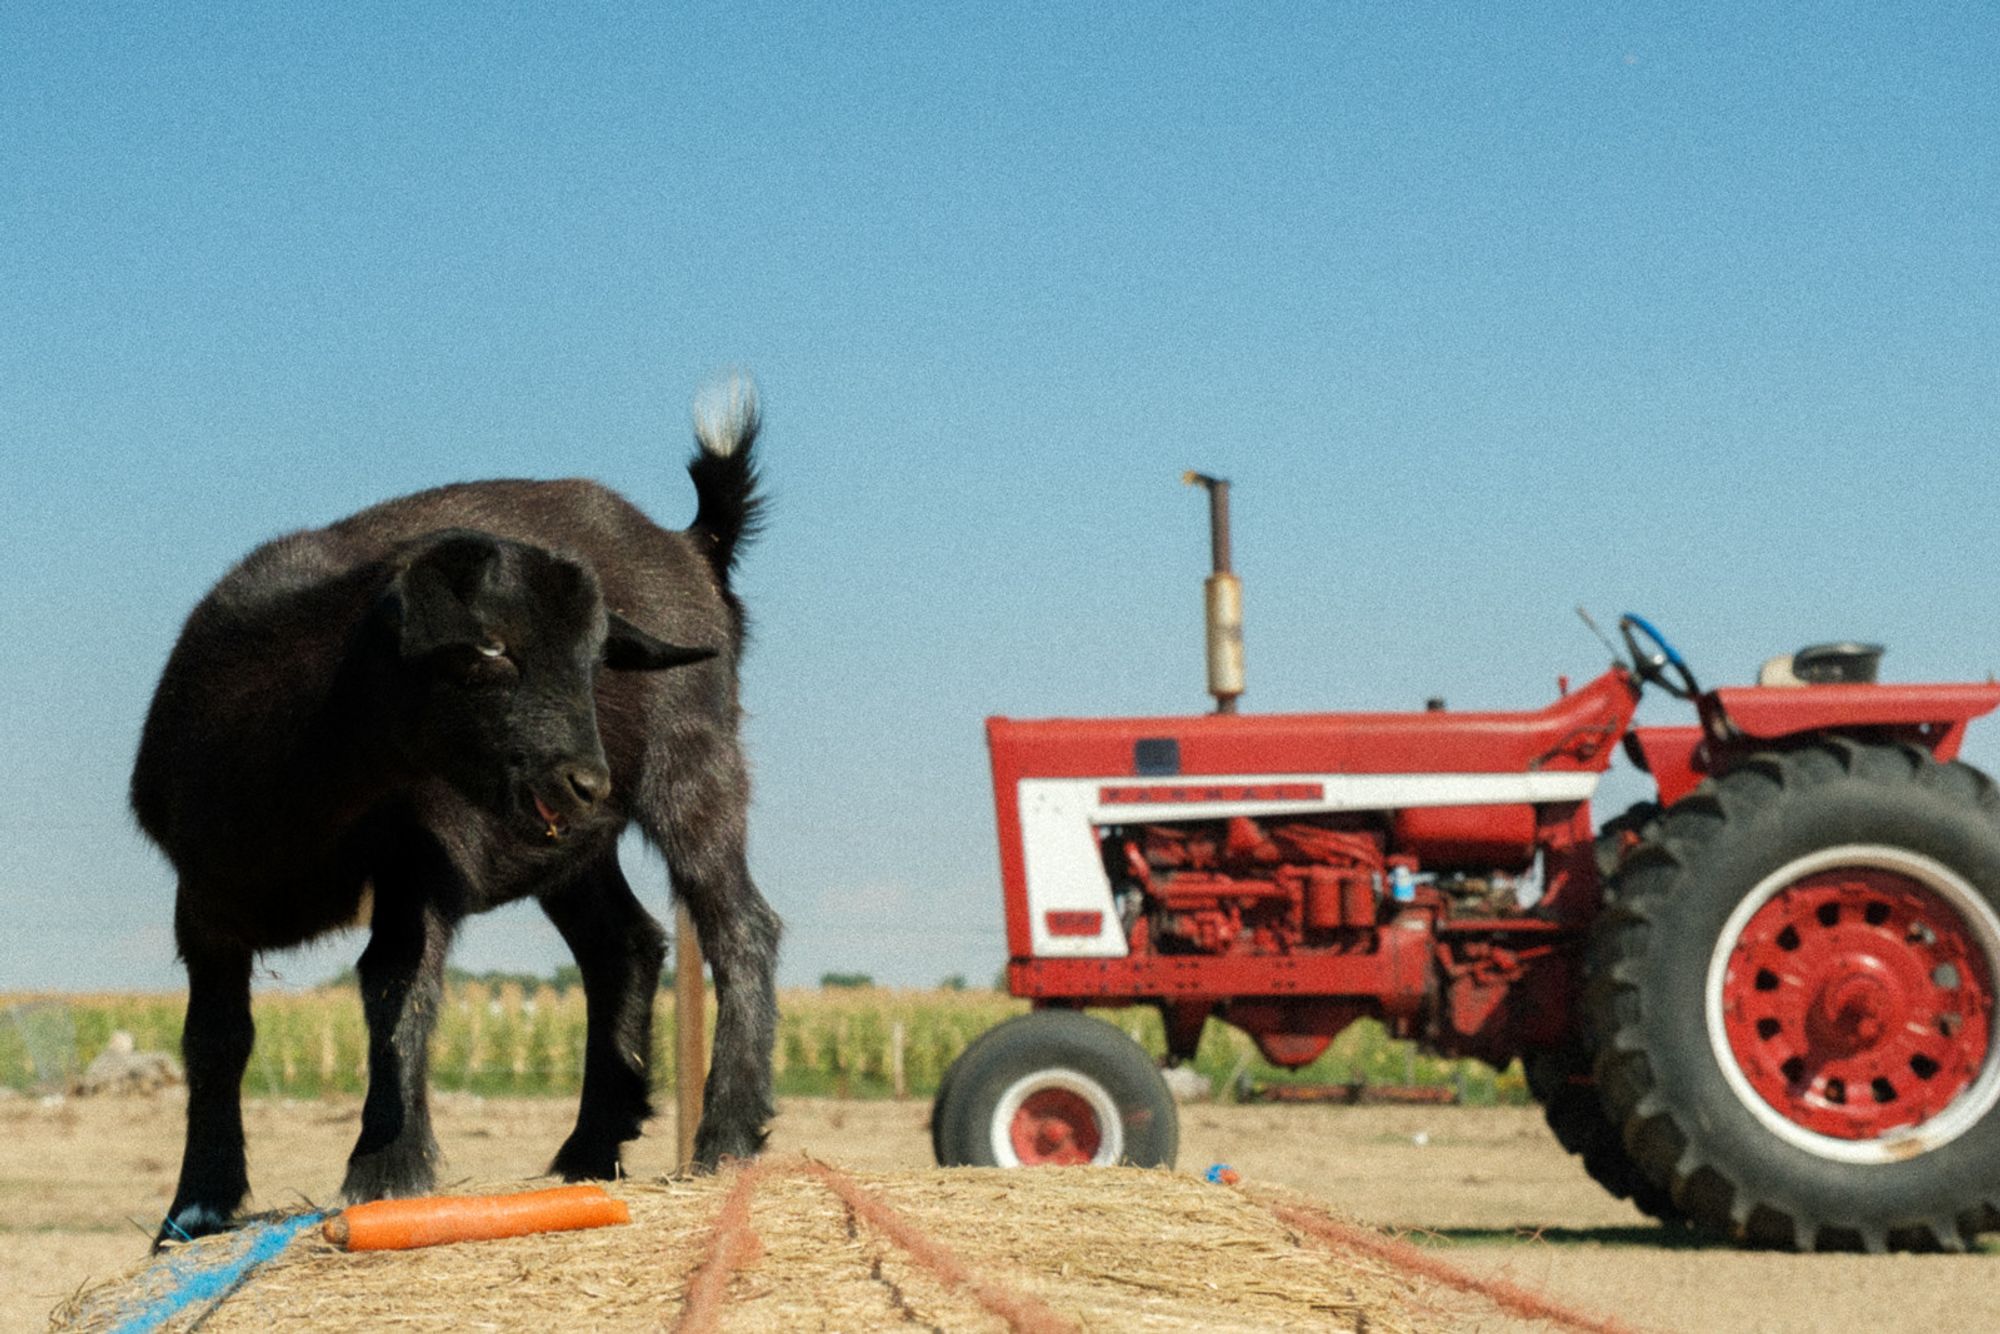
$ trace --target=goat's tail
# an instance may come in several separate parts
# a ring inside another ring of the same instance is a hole
[[[698,509],[690,530],[706,539],[705,550],[721,585],[726,589],[739,544],[755,536],[762,527],[764,500],[757,492],[757,471],[750,455],[762,421],[754,382],[748,376],[739,372],[709,386],[696,396],[693,415],[698,451],[687,467],[697,493]]]

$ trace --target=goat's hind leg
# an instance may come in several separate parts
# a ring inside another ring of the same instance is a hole
[[[652,1110],[649,1097],[653,1010],[664,953],[664,931],[635,897],[611,849],[579,879],[545,896],[540,903],[567,943],[580,969],[586,997],[587,1037],[579,1112],[575,1128],[555,1157],[550,1170],[568,1180],[616,1178],[620,1170],[620,1145],[638,1136]]]
[[[196,940],[184,927],[178,932],[190,982],[182,1045],[188,1087],[185,1147],[178,1187],[154,1245],[227,1230],[248,1191],[240,1086],[255,1039],[250,1004],[251,953],[241,947]]]
[[[777,1015],[774,978],[781,923],[741,866],[719,886],[675,876],[676,895],[687,903],[715,984],[717,1008],[711,1064],[704,1090],[703,1112],[695,1143],[695,1166],[707,1171],[726,1158],[750,1159],[762,1150],[775,1109],[772,1085],[772,1063]]]
[[[348,1203],[428,1193],[434,1183],[437,1149],[431,1126],[427,1095],[429,1040],[441,999],[445,961],[455,922],[421,897],[396,893],[397,887],[378,882],[370,941],[357,966],[369,1041],[369,1083],[362,1114],[362,1130],[349,1161],[341,1195]]]
[[[774,1107],[772,1096],[772,1060],[776,1024],[775,973],[781,922],[750,878],[745,851],[745,815],[748,802],[748,780],[733,740],[712,753],[697,775],[665,786],[665,797],[641,813],[642,824],[666,857],[676,897],[687,905],[715,983],[717,1008],[713,1053],[695,1145],[695,1166],[711,1170],[724,1157],[747,1159],[761,1151]]]

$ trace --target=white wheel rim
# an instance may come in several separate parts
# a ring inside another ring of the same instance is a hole
[[[1088,1162],[1093,1166],[1114,1165],[1125,1159],[1123,1124],[1115,1099],[1101,1083],[1076,1069],[1060,1067],[1034,1071],[1010,1084],[997,1102],[990,1126],[990,1141],[995,1162],[1002,1167],[1014,1168],[1026,1166],[1013,1145],[1012,1129],[1015,1118],[1029,1098],[1046,1090],[1063,1090],[1085,1101],[1095,1119],[1100,1138],[1096,1151]]]
[[[2000,975],[2000,915],[1966,879],[1935,859],[1904,849],[1884,845],[1858,844],[1826,848],[1796,859],[1765,877],[1739,903],[1725,923],[1710,959],[1705,986],[1705,1019],[1711,1053],[1737,1100],[1767,1129],[1788,1144],[1830,1161],[1876,1166],[1908,1160],[1949,1144],[1981,1121],[2000,1099],[2000,1063],[1990,1045],[1976,1080],[1940,1112],[1925,1121],[1867,1140],[1842,1139],[1811,1130],[1788,1118],[1753,1088],[1732,1051],[1725,1024],[1724,991],[1731,958],[1751,917],[1787,886],[1820,872],[1848,866],[1877,868],[1909,877],[1945,901],[1960,916],[1984,952],[1990,972]]]

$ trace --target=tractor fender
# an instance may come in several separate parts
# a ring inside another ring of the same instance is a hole
[[[1672,727],[1638,727],[1629,732],[1626,739],[1627,754],[1636,766],[1653,777],[1658,790],[1660,805],[1669,806],[1693,790],[1707,773],[1703,731],[1698,725]]]
[[[1969,722],[2000,707],[2000,682],[1932,684],[1834,684],[1797,687],[1722,687],[1711,692],[1703,701],[1702,713],[1712,735],[1738,734],[1761,743],[1808,734],[1873,729],[1889,733],[1897,740],[1921,745],[1942,763],[1956,758]],[[1727,719],[1728,730],[1717,728],[1717,718]]]
[[[1660,802],[1669,807],[1697,787],[1704,777],[1726,770],[1745,752],[1775,742],[1841,733],[1873,732],[1883,739],[1919,745],[1941,763],[1957,758],[1969,722],[2000,707],[2000,682],[1905,685],[1837,684],[1790,687],[1721,687],[1706,694],[1699,703],[1704,726],[1636,727],[1627,736],[1627,755],[1656,781]]]

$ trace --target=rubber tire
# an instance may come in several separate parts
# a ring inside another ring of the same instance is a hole
[[[1745,896],[1771,873],[1816,850],[1846,844],[1883,844],[1929,856],[1966,879],[1987,902],[2000,907],[2000,798],[1991,779],[1960,763],[1939,764],[1923,749],[1829,737],[1794,751],[1759,753],[1669,808],[1653,835],[1623,861],[1615,897],[1593,928],[1582,1009],[1596,1050],[1597,1092],[1634,1162],[1697,1225],[1745,1243],[1794,1249],[1959,1250],[2000,1216],[2000,1106],[1946,1145],[1893,1164],[1854,1164],[1834,1161],[1777,1137],[1734,1094],[1710,1045],[1706,1020],[1707,969],[1728,918]]]
[[[1178,1150],[1178,1116],[1172,1096],[1150,1056],[1117,1027],[1074,1011],[1053,1009],[1036,1011],[1003,1022],[971,1043],[946,1072],[933,1108],[932,1134],[935,1157],[940,1166],[998,1166],[992,1145],[992,1123],[1003,1095],[1015,1082],[1040,1070],[1070,1069],[1093,1080],[1107,1092],[1122,1121],[1124,1142],[1123,1163],[1142,1167],[1173,1166]]]
[[[1628,1153],[1618,1129],[1599,1097],[1594,1081],[1577,1082],[1577,1076],[1590,1074],[1593,1062],[1588,1048],[1579,1041],[1564,1048],[1530,1054],[1523,1060],[1530,1091],[1542,1107],[1547,1124],[1564,1151],[1579,1157],[1587,1175],[1615,1198],[1628,1201],[1642,1213],[1668,1226],[1684,1226],[1687,1220],[1666,1188],[1649,1178]]]
[[[947,1067],[941,1076],[933,1100],[929,1128],[935,1162],[945,1166],[942,1110],[952,1098],[957,1077],[963,1066],[966,1056],[974,1050],[987,1034],[980,1034]]]
[[[1657,802],[1643,801],[1632,805],[1619,815],[1605,822],[1599,827],[1594,844],[1594,854],[1599,876],[1608,896],[1612,893],[1616,875],[1626,855],[1623,836],[1628,831],[1637,835],[1642,842],[1656,833],[1662,809]]]
[[[1530,1092],[1542,1107],[1546,1121],[1562,1148],[1579,1157],[1588,1175],[1615,1198],[1629,1200],[1641,1213],[1672,1226],[1686,1223],[1667,1189],[1649,1178],[1627,1154],[1618,1128],[1603,1105],[1590,1076],[1595,1060],[1586,1034],[1580,1034],[1562,1048],[1529,1053],[1523,1062]],[[1626,855],[1623,835],[1629,830],[1643,840],[1657,829],[1661,811],[1657,802],[1638,802],[1600,826],[1595,842],[1595,861],[1609,901],[1609,885]]]

